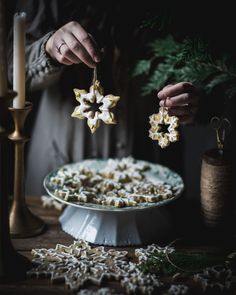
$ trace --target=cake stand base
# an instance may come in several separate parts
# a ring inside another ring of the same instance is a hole
[[[120,246],[143,245],[154,243],[160,243],[168,238],[174,227],[174,221],[168,205],[146,209],[130,211],[106,211],[74,207],[75,206],[68,206],[59,219],[63,230],[77,239],[83,239],[94,244],[110,246]]]

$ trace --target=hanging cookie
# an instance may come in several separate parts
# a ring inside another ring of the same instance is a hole
[[[100,125],[100,121],[102,121],[106,124],[116,124],[114,113],[110,109],[116,106],[117,103],[120,98],[119,96],[115,96],[111,94],[104,96],[103,92],[103,88],[102,88],[100,83],[96,77],[96,70],[95,68],[93,82],[88,93],[86,90],[74,89],[74,94],[75,92],[76,100],[80,103],[74,110],[71,116],[80,119],[87,119],[87,124],[93,134]]]
[[[179,137],[179,133],[177,129],[179,125],[179,121],[178,117],[174,116],[170,116],[168,113],[168,109],[165,107],[161,107],[159,111],[159,113],[151,115],[149,118],[149,120],[151,127],[149,130],[149,137],[153,140],[157,140],[160,147],[164,148],[170,145],[171,142],[175,142],[178,141]]]

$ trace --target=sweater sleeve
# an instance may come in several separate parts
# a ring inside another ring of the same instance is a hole
[[[26,86],[28,90],[36,90],[44,88],[56,82],[59,78],[63,70],[64,66],[56,62],[46,53],[45,46],[47,41],[54,32],[50,32],[38,40],[27,46],[26,51],[26,69],[25,67],[26,73]]]

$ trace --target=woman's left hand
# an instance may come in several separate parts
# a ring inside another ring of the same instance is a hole
[[[181,82],[176,84],[170,84],[166,86],[157,94],[160,101],[159,105],[162,107],[167,107],[170,115],[177,116],[182,124],[192,123],[196,114],[198,109],[199,97],[198,89],[190,82]]]

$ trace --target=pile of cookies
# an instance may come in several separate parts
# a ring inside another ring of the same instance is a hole
[[[58,197],[66,201],[90,203],[108,206],[120,207],[135,206],[144,206],[147,204],[152,204],[173,197],[173,189],[170,185],[160,181],[154,183],[146,176],[145,172],[151,168],[143,162],[135,160],[131,157],[118,159],[112,159],[108,160],[106,166],[100,170],[93,169],[81,164],[74,169],[67,167],[63,167],[50,177],[50,187],[53,188],[53,194]]]

